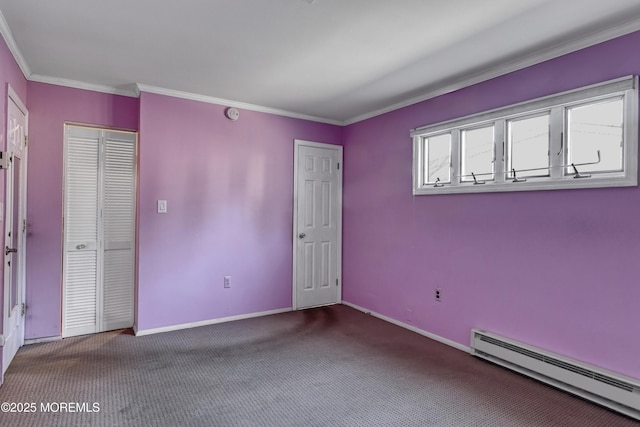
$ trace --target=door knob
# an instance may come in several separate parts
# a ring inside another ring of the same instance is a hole
[[[17,249],[15,248],[9,248],[7,245],[5,248],[5,256],[9,254],[10,253],[17,253]]]
[[[306,237],[306,234],[304,233],[300,233],[299,236],[300,239],[302,239]]]

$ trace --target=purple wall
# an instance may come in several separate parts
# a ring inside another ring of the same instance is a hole
[[[139,263],[137,327],[141,330],[290,307],[292,300],[293,139],[341,144],[341,127],[243,110],[237,122],[225,119],[222,106],[145,93],[140,98],[140,185],[138,257]],[[156,214],[157,199],[168,200],[168,214]],[[224,275],[232,276],[231,288],[223,289]]]
[[[26,302],[27,306],[25,338],[29,339],[54,336],[59,336],[61,332],[62,270],[63,159],[64,123],[69,122],[136,130],[138,126],[139,99],[33,82],[29,82],[27,106],[30,114],[29,131],[28,209],[27,266],[27,287]]]
[[[409,129],[631,74],[640,74],[639,32],[350,126],[345,129],[344,249],[343,262],[344,300],[468,346],[471,328],[480,327],[640,379],[640,340],[636,339],[640,316],[640,187],[626,188],[450,195],[412,196],[412,147]],[[442,302],[434,301],[434,288],[442,289]]]

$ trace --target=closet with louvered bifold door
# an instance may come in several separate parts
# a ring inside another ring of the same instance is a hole
[[[64,224],[62,336],[67,337],[124,328],[133,327],[135,252],[135,225],[137,134],[133,132],[120,131],[71,125],[65,125],[64,180]]]

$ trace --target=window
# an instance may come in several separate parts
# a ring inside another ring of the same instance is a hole
[[[507,141],[508,150],[507,155],[508,163],[507,170],[509,178],[513,178],[514,171],[518,171],[516,177],[525,177],[548,176],[550,172],[549,151],[550,134],[549,123],[549,113],[541,115],[510,120],[507,123],[508,134]]]
[[[623,98],[619,98],[567,108],[568,136],[568,157],[567,164],[585,164],[597,161],[597,152],[600,152],[600,162],[590,165],[586,164],[583,171],[592,173],[619,172],[623,170],[623,157],[624,153],[623,128],[624,107]]]
[[[495,149],[494,138],[494,125],[471,129],[466,129],[461,131],[461,144],[462,170],[461,177],[462,181],[477,182],[477,179],[484,180],[493,180],[494,176]]]
[[[411,132],[414,142],[414,194],[431,194],[477,192],[538,190],[570,188],[637,186],[638,124],[638,100],[637,77],[631,76],[518,104],[511,106],[416,129]]]
[[[423,139],[425,157],[424,161],[425,169],[425,184],[450,183],[451,146],[451,137],[448,133],[441,135]]]

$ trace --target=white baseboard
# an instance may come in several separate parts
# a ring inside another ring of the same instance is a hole
[[[463,345],[456,342],[439,336],[403,322],[394,319],[359,306],[342,300],[342,304],[380,319],[401,327],[436,341],[468,353],[471,353],[471,347]]]
[[[267,316],[269,315],[283,313],[292,311],[292,307],[261,312],[251,313],[208,320],[196,322],[181,324],[158,328],[139,330],[135,324],[133,329],[136,336],[142,336],[191,328],[216,324],[245,319]]]
[[[222,323],[233,321],[278,314],[292,311],[292,307],[273,310],[246,314],[189,323],[181,324],[158,328],[138,330],[137,325],[132,326],[135,336],[142,336],[185,329]],[[471,348],[408,324],[348,302],[343,300],[341,304],[345,305],[357,310],[424,336],[467,353],[471,352]],[[63,338],[60,336],[55,336],[35,339],[25,340],[25,345],[57,341]]]
[[[54,336],[52,337],[48,337],[32,339],[27,339],[24,341],[24,345],[28,345],[42,343],[52,342],[62,340],[62,336]]]

